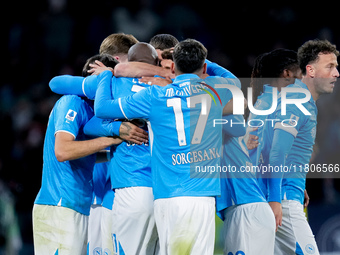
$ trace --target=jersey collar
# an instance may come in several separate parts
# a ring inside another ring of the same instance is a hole
[[[201,79],[198,75],[194,74],[184,74],[176,76],[174,81],[173,84],[178,86],[183,83],[186,82],[190,81],[190,79],[194,79],[196,80]]]
[[[299,79],[295,79],[295,84],[294,82],[295,87],[299,87],[305,89],[309,91],[309,90],[306,84],[304,83]],[[311,95],[309,102],[312,102],[310,103],[315,104],[315,102],[312,96]]]
[[[275,88],[269,85],[270,84],[265,84],[263,87],[263,93],[272,93],[273,92],[273,88]],[[279,94],[279,91],[276,92]]]

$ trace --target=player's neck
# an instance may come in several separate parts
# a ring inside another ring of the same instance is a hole
[[[176,77],[180,75],[191,74],[193,74],[199,76],[201,79],[203,76],[203,74],[201,73],[196,72],[192,73],[185,73],[179,72],[175,72],[175,75]]]
[[[317,101],[320,95],[315,91],[314,83],[313,78],[305,76],[302,76],[304,77],[300,80],[305,84],[306,84],[306,85],[309,90],[314,101],[315,102]]]
[[[270,86],[275,87],[279,90],[277,91],[281,91],[282,86],[283,87],[287,87],[285,86],[289,85],[282,82],[283,78],[278,78],[280,79],[275,79],[271,82]]]

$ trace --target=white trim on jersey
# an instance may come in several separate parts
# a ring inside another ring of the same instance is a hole
[[[128,119],[128,118],[125,113],[122,107],[121,100],[121,98],[118,98],[118,101],[120,109],[126,119]]]
[[[68,131],[64,130],[58,130],[54,133],[54,137],[57,133],[62,132],[63,132],[71,134],[74,138],[75,140],[76,138],[76,136],[72,133]]]
[[[85,92],[85,82],[86,78],[85,78],[82,83],[82,88],[83,94],[87,97],[88,97]]]
[[[298,132],[294,127],[290,126],[284,126],[280,123],[282,122],[277,122],[274,127],[274,129],[280,129],[285,131],[291,134],[295,137],[297,136]]]
[[[154,136],[152,128],[150,121],[147,121],[147,122],[149,137],[150,153],[152,157],[152,150],[153,146]]]
[[[131,89],[132,92],[138,92],[144,89],[145,89],[145,87],[137,85],[133,85]]]

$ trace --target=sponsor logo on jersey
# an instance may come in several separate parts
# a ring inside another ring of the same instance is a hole
[[[66,119],[70,121],[74,121],[75,118],[77,114],[77,112],[73,111],[75,110],[69,109],[65,117]]]

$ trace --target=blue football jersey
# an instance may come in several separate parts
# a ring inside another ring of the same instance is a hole
[[[315,102],[311,96],[309,101],[302,104],[311,115],[307,115],[300,110],[295,104],[287,104],[286,110],[286,114],[282,116],[281,102],[282,96],[280,97],[275,117],[278,121],[275,125],[275,129],[280,129],[289,133],[295,137],[293,144],[283,164],[289,168],[288,172],[284,173],[282,182],[281,199],[295,200],[303,204],[306,178],[307,173],[304,168],[309,164],[313,150],[313,146],[315,141],[317,121],[317,108]],[[300,80],[296,79],[295,83],[286,88],[301,88],[309,91],[307,86]],[[287,93],[287,99],[295,99],[304,98],[306,94],[300,93]],[[278,141],[278,145],[273,143],[272,147],[277,146],[285,142],[282,138],[282,141]]]
[[[253,129],[253,127],[259,127],[254,131],[250,131],[250,135],[251,134],[258,136],[258,141],[259,143],[257,147],[249,151],[249,155],[254,166],[259,166],[259,170],[263,166],[268,166],[269,162],[269,155],[271,148],[273,137],[275,121],[275,112],[267,115],[258,115],[251,112],[249,116],[248,121],[252,127],[248,127],[249,131]],[[271,108],[273,101],[273,87],[269,85],[264,85],[263,89],[263,93],[259,96],[254,106],[255,109],[260,110],[267,110]],[[257,171],[256,175],[260,186],[263,192],[267,196],[267,180],[261,171]]]
[[[106,193],[105,187],[108,180],[109,180],[107,172],[108,172],[108,168],[109,162],[104,162],[100,163],[96,163],[94,167],[93,174],[93,197],[92,204],[101,205],[102,205],[103,201],[104,194]]]
[[[151,160],[149,144],[137,145],[124,142],[115,147],[109,166],[109,170],[112,187],[113,189],[137,186],[142,186],[151,187]],[[107,95],[111,98],[117,98],[131,95],[151,85],[149,85],[139,82],[138,79],[121,77],[121,78],[112,77],[110,90]],[[87,124],[84,129],[87,134],[93,136],[110,136],[119,135],[120,121],[104,120],[94,117]],[[93,76],[95,79],[88,77],[84,80],[84,91],[87,91],[86,95],[89,97],[94,98],[98,84],[97,83],[98,76]],[[145,129],[147,130],[146,124],[145,122],[141,122]]]
[[[186,74],[176,77],[174,83],[164,87],[152,86],[128,97],[111,100],[107,97],[112,75],[108,72],[104,72],[96,95],[95,110],[99,118],[119,118],[124,117],[128,119],[139,118],[149,120],[152,132],[150,132],[152,157],[152,184],[155,199],[182,196],[214,196],[220,194],[220,186],[219,173],[213,170],[220,164],[222,139],[221,125],[213,127],[214,119],[221,119],[223,108],[232,96],[227,86],[235,86],[235,80],[215,77],[209,77],[203,81],[193,74]]]
[[[41,204],[67,207],[83,214],[88,215],[90,210],[93,189],[92,184],[92,173],[95,162],[96,156],[92,155],[75,160],[62,162],[57,161],[54,150],[55,146],[55,134],[58,132],[66,132],[72,134],[76,140],[85,140],[87,138],[83,132],[83,128],[86,122],[94,115],[92,106],[86,101],[77,96],[62,96],[56,103],[50,115],[44,142],[43,163],[42,184],[41,188],[35,200],[35,204]]]
[[[244,141],[243,136],[237,137],[230,136],[228,133],[224,132],[223,137],[223,156],[221,162],[222,173],[221,176],[221,196],[216,196],[216,210],[219,217],[223,220],[224,218],[223,210],[229,206],[249,203],[262,202],[266,202],[266,199],[256,179],[256,175],[252,170],[252,165],[245,142]],[[227,116],[236,120],[243,119],[243,116]]]
[[[119,188],[137,186],[152,187],[151,174],[151,159],[149,143],[140,145],[123,142],[117,146],[113,157],[111,161],[110,167],[111,179],[113,188]],[[113,99],[124,97],[131,95],[150,86],[150,85],[140,82],[135,78],[131,78],[119,77],[121,78],[112,77],[111,94]],[[141,127],[147,131],[147,125],[145,121],[140,122]]]

